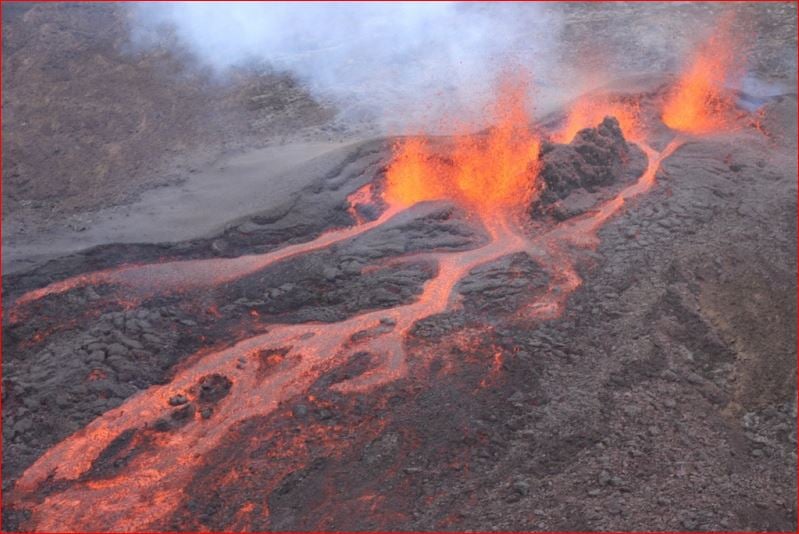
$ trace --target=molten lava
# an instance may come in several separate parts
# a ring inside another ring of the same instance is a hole
[[[525,83],[506,80],[501,86],[498,100],[492,109],[497,124],[490,129],[485,140],[472,136],[458,136],[453,154],[454,180],[458,194],[467,205],[476,209],[483,218],[496,217],[508,210],[524,210],[528,208],[537,188],[540,143],[530,130],[531,118],[526,104],[528,97]]]
[[[446,174],[443,164],[433,159],[426,139],[419,137],[412,137],[397,142],[394,148],[393,160],[387,168],[384,198],[390,205],[404,207],[408,207],[425,200],[435,200],[447,198],[450,184],[445,181]]]
[[[740,74],[735,68],[740,63],[736,45],[729,33],[730,19],[720,24],[718,29],[698,50],[666,100],[662,115],[663,122],[672,129],[693,134],[706,134],[716,131],[728,129],[732,126],[735,107],[735,98],[724,86]]]
[[[31,510],[30,527],[39,530],[124,530],[167,529],[170,515],[188,498],[185,491],[210,454],[241,425],[276,412],[285,401],[303,394],[325,373],[344,365],[356,354],[369,354],[373,365],[362,373],[329,386],[340,393],[365,392],[408,375],[410,358],[423,361],[434,356],[423,350],[406,351],[405,343],[417,321],[458,307],[457,284],[475,268],[511,254],[526,253],[549,275],[549,288],[521,311],[525,321],[552,319],[560,314],[571,292],[580,285],[571,248],[596,246],[596,230],[624,205],[625,201],[652,188],[660,162],[681,144],[675,139],[660,153],[642,144],[649,158],[648,167],[639,180],[593,211],[531,238],[523,230],[523,215],[542,186],[538,181],[539,143],[530,128],[524,84],[506,83],[494,109],[496,125],[483,134],[457,136],[451,148],[434,151],[424,138],[412,138],[399,142],[386,174],[384,199],[390,207],[376,220],[368,223],[352,212],[357,225],[327,233],[314,240],[261,255],[124,267],[65,280],[24,296],[17,305],[87,284],[108,283],[148,293],[216,285],[372,230],[411,205],[424,200],[451,199],[472,213],[489,234],[489,240],[478,248],[456,252],[429,252],[415,255],[437,264],[437,272],[414,302],[383,310],[366,311],[340,322],[270,325],[265,333],[239,340],[223,350],[199,353],[177,370],[171,382],[141,391],[46,452],[17,480],[13,503]],[[215,403],[210,419],[193,410],[204,405],[202,384],[210,383],[209,376],[229,387]],[[110,453],[127,447],[135,450],[112,473],[94,477],[92,468]],[[250,502],[232,513],[232,528],[246,528],[254,509]],[[263,486],[271,492],[290,469],[297,469],[310,455],[297,453],[295,462],[278,469],[275,482]],[[372,196],[368,186],[350,197],[352,209]],[[177,410],[170,402],[179,395],[188,404]],[[499,372],[501,355],[494,354],[492,368]],[[281,449],[274,452],[291,457],[294,449]],[[297,435],[298,448],[304,440]]]
[[[637,142],[643,140],[644,136],[641,123],[639,102],[631,99],[624,100],[620,99],[613,99],[603,96],[587,96],[581,98],[570,108],[563,126],[552,135],[552,141],[559,143],[570,143],[578,132],[583,129],[596,126],[607,116],[611,116],[617,119],[624,136],[628,140]]]
[[[531,118],[526,104],[528,97],[525,81],[507,79],[502,82],[499,96],[491,110],[495,125],[484,134],[463,134],[456,137],[453,147],[443,153],[433,154],[427,142],[422,138],[409,138],[397,144],[392,162],[388,168],[385,197],[390,204],[405,207],[421,201],[449,198],[462,204],[486,220],[508,211],[522,210],[529,205],[537,191],[537,176],[539,168],[539,142],[530,129]]]
[[[142,299],[159,293],[166,294],[199,288],[210,287],[231,282],[265,268],[277,262],[287,260],[296,256],[323,249],[341,241],[357,236],[386,222],[399,212],[398,208],[391,206],[376,220],[366,222],[357,212],[356,207],[364,202],[364,198],[371,193],[371,187],[364,186],[349,197],[350,206],[349,210],[356,222],[355,226],[329,231],[310,242],[287,246],[275,251],[263,254],[242,256],[235,258],[216,258],[188,261],[176,261],[139,265],[127,265],[112,269],[94,272],[65,279],[26,293],[16,300],[9,316],[12,323],[22,319],[21,308],[46,296],[64,293],[77,288],[93,285],[115,285],[125,290],[124,304],[128,307],[135,307]]]

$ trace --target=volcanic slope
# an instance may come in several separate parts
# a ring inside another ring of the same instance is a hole
[[[640,96],[651,134],[639,148],[626,144],[612,119],[565,145],[541,146],[540,194],[531,199],[532,220],[512,225],[505,217],[479,218],[456,202],[432,201],[399,211],[381,200],[390,147],[384,142],[365,143],[285,208],[241,220],[213,239],[166,245],[111,245],[53,261],[35,271],[3,279],[8,313],[4,319],[4,489],[11,492],[3,507],[6,529],[442,529],[753,529],[788,530],[796,527],[795,283],[796,261],[796,176],[795,95],[772,98],[751,123],[745,118],[735,130],[697,137],[676,134],[652,118],[664,88]],[[600,165],[585,154],[606,154]]]

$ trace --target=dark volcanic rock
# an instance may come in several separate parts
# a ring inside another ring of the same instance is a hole
[[[184,395],[180,394],[174,396],[169,399],[169,404],[173,406],[177,406],[185,404],[189,401],[188,400]]]
[[[232,386],[232,382],[226,376],[218,374],[205,375],[200,380],[200,399],[202,402],[215,403],[227,396]]]
[[[643,172],[646,158],[641,150],[625,140],[617,120],[607,116],[599,126],[581,130],[569,145],[545,144],[542,149],[542,169],[540,175],[545,185],[538,202],[547,205],[568,197],[575,189],[582,188],[592,192],[595,187],[605,186],[635,178]]]

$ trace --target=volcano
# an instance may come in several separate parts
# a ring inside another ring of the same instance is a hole
[[[7,529],[39,531],[220,530],[415,530],[794,529],[796,524],[795,279],[796,157],[796,95],[772,96],[752,113],[736,103],[746,96],[726,90],[708,72],[706,51],[684,77],[639,81],[634,89],[587,94],[566,110],[532,122],[524,79],[501,79],[490,128],[477,133],[380,139],[349,147],[288,205],[237,220],[212,237],[168,244],[100,246],[4,278],[4,520]]]

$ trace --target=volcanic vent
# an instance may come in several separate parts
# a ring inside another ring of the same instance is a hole
[[[525,81],[502,79],[488,130],[444,138],[411,137],[361,144],[286,209],[255,215],[210,239],[160,246],[110,245],[58,260],[32,272],[5,279],[8,313],[4,327],[6,476],[14,483],[5,508],[6,525],[25,530],[191,530],[481,528],[496,526],[497,516],[470,514],[484,498],[509,514],[500,526],[510,528],[668,528],[649,506],[659,491],[693,500],[682,488],[694,482],[661,476],[646,460],[665,461],[680,451],[668,413],[646,411],[673,396],[701,406],[682,415],[687,433],[701,427],[712,444],[739,437],[748,456],[745,432],[719,418],[702,427],[703,406],[731,416],[757,405],[746,390],[718,379],[738,373],[744,383],[758,373],[734,368],[733,331],[716,335],[711,325],[726,320],[708,285],[727,283],[713,274],[713,264],[684,252],[682,238],[716,230],[711,224],[728,180],[744,188],[741,171],[753,161],[776,193],[783,177],[769,158],[791,141],[762,134],[794,100],[776,98],[754,115],[739,109],[716,77],[703,78],[706,50],[682,79],[665,81],[635,93],[586,95],[565,114],[532,124]],[[778,415],[754,420],[768,441],[769,474],[789,459]],[[636,513],[606,516],[580,504],[589,497],[608,506],[624,494]],[[630,446],[623,431],[644,416],[650,422]],[[756,488],[761,498],[790,484],[776,475],[777,483]],[[748,511],[732,518],[742,527],[760,521]],[[732,461],[741,476],[753,476],[757,467]],[[702,493],[710,507],[728,491]],[[793,510],[775,516],[786,525]],[[710,473],[721,467],[705,458]],[[750,145],[739,154],[728,147]]]

